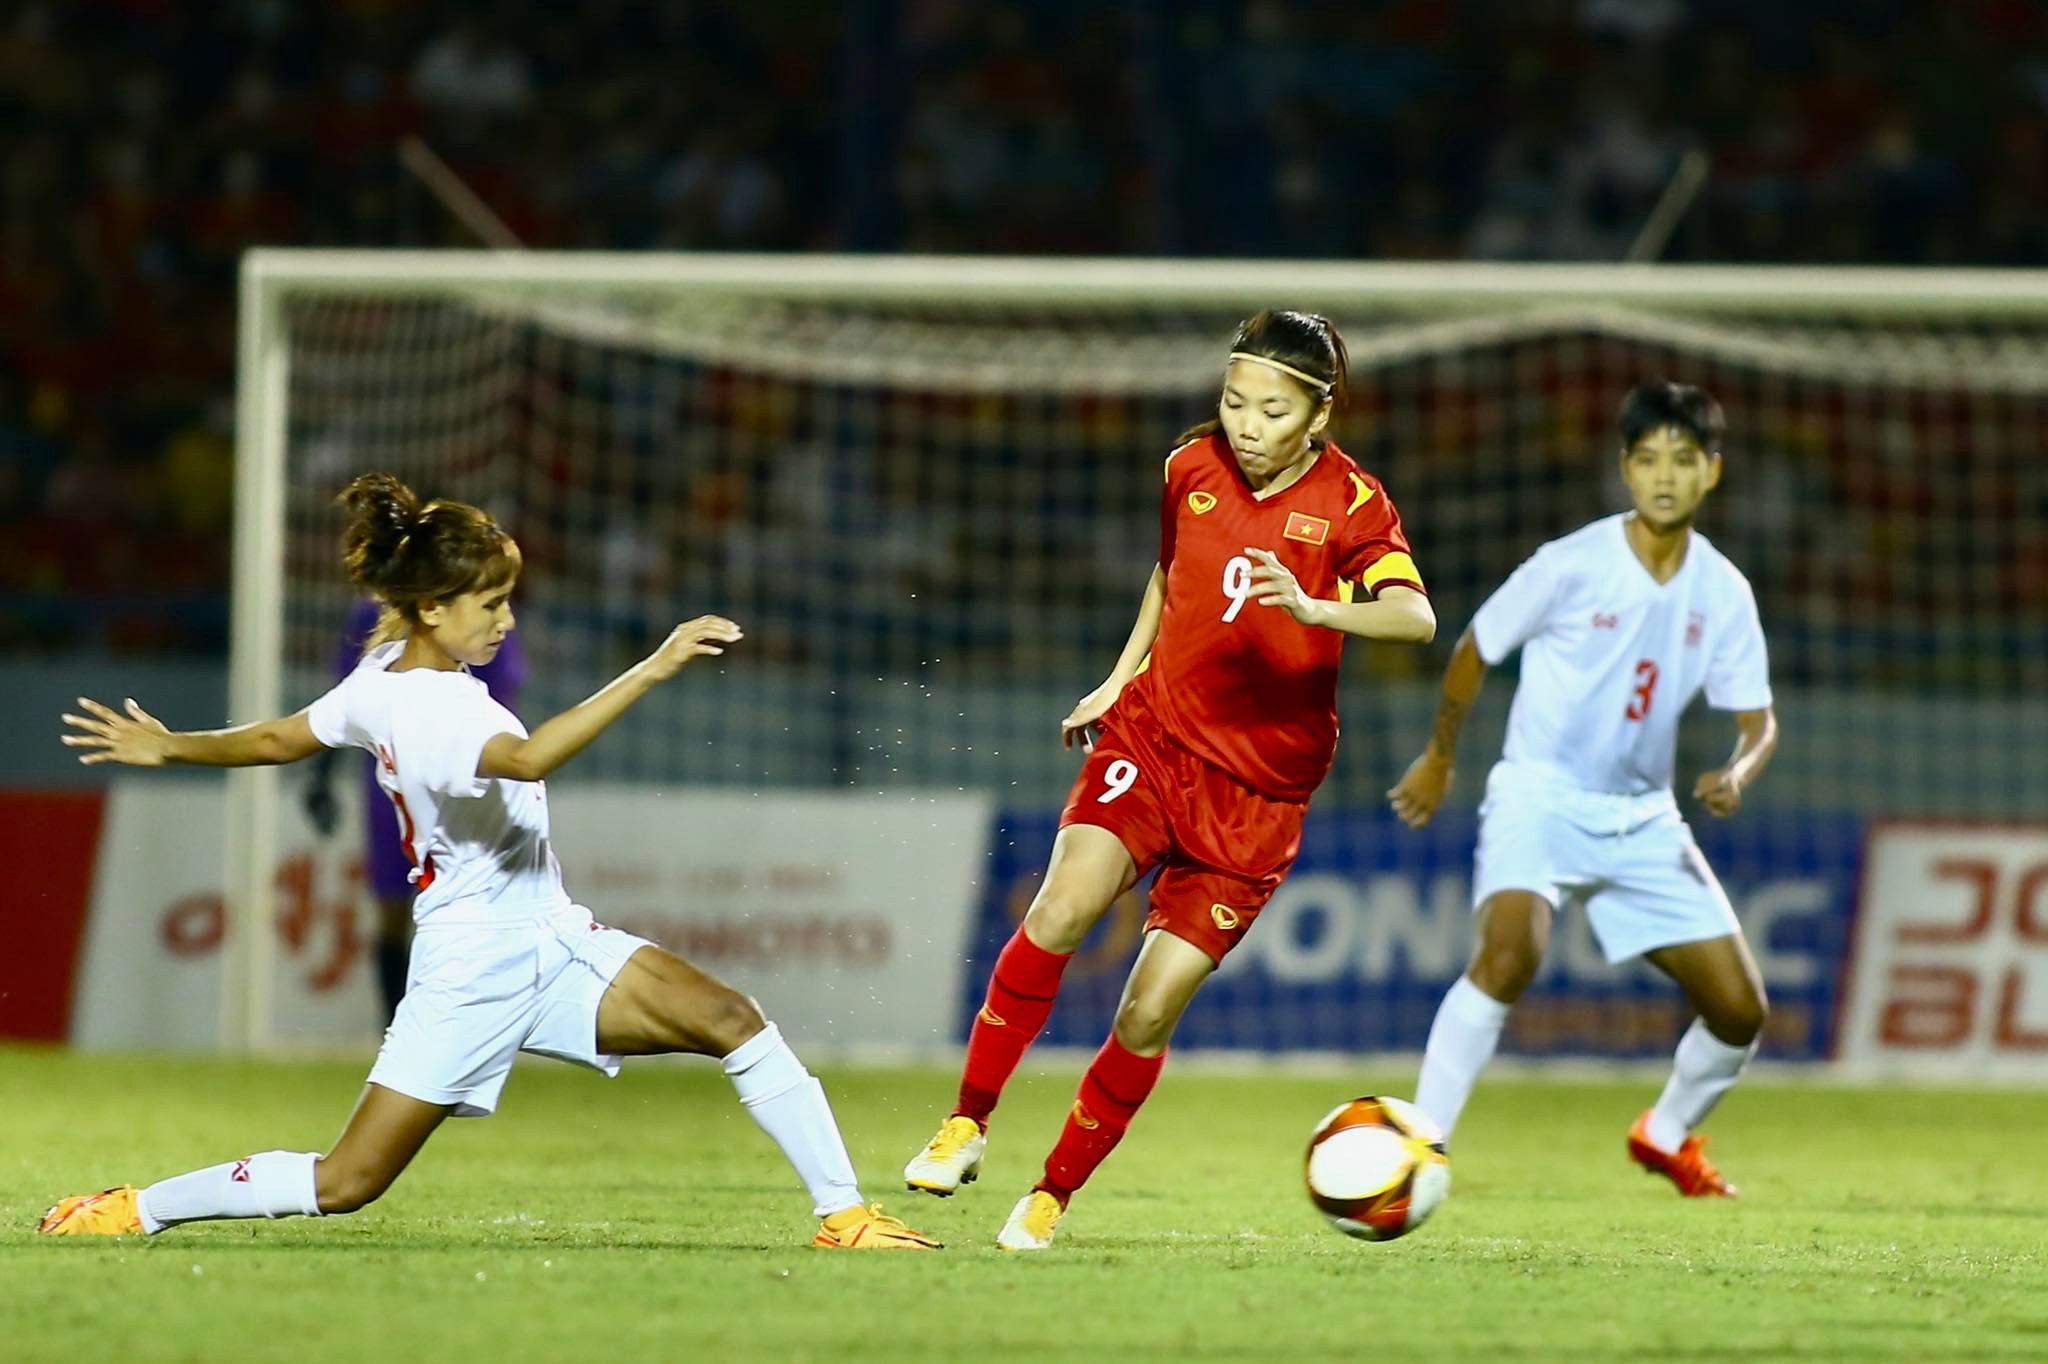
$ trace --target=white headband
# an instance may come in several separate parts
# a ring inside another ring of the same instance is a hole
[[[1333,383],[1268,357],[1245,352],[1232,351],[1229,359],[1254,362],[1291,376],[1317,389],[1326,397],[1333,391]]]

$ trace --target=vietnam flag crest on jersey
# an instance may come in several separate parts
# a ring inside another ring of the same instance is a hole
[[[1255,496],[1221,433],[1193,440],[1166,460],[1159,561],[1166,575],[1165,608],[1148,664],[1136,682],[1174,741],[1271,799],[1305,800],[1328,774],[1337,738],[1336,691],[1344,634],[1301,624],[1281,609],[1252,601],[1250,547],[1270,551],[1295,574],[1308,596],[1346,601],[1398,585],[1422,590],[1423,584],[1392,500],[1381,485],[1332,443],[1326,443],[1305,475],[1265,500]]]
[[[1285,538],[1299,541],[1314,546],[1321,546],[1327,542],[1331,522],[1326,519],[1309,515],[1303,512],[1289,512],[1283,534]]]

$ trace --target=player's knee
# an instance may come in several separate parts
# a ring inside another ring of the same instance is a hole
[[[1483,915],[1480,940],[1467,973],[1475,985],[1497,1000],[1513,1003],[1530,984],[1541,967],[1548,936],[1548,907],[1535,897],[1518,893],[1489,899]]]
[[[710,1055],[726,1056],[762,1031],[766,1024],[763,1014],[753,999],[737,991],[722,988],[702,1008],[688,1031],[694,1049]]]
[[[1050,881],[1036,895],[1027,913],[1024,925],[1027,935],[1034,944],[1050,952],[1069,953],[1077,949],[1104,907],[1090,904],[1083,898]]]
[[[1523,993],[1534,979],[1541,965],[1542,953],[1540,945],[1525,938],[1500,937],[1487,940],[1477,952],[1467,973],[1474,984],[1493,999],[1512,1003]]]
[[[1125,998],[1120,1002],[1114,1023],[1114,1036],[1125,1049],[1140,1055],[1153,1055],[1168,1043],[1178,1013],[1160,1000],[1141,994]]]
[[[1725,1002],[1716,1009],[1714,1016],[1706,1019],[1708,1029],[1721,1041],[1731,1046],[1747,1046],[1760,1036],[1768,1020],[1770,1006],[1761,991],[1734,1001]]]

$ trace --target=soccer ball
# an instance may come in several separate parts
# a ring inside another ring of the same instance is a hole
[[[1328,1113],[1312,1131],[1305,1158],[1305,1181],[1310,1199],[1336,1229],[1363,1240],[1384,1241],[1403,1236],[1423,1223],[1449,1191],[1450,1177],[1444,1137],[1434,1123],[1410,1103],[1394,1098],[1368,1096],[1351,1100]]]

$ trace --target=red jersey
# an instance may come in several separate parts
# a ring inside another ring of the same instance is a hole
[[[1224,437],[1217,433],[1183,445],[1167,459],[1159,559],[1166,576],[1164,613],[1147,663],[1136,680],[1172,740],[1270,799],[1305,800],[1329,773],[1338,733],[1336,695],[1344,633],[1298,623],[1285,610],[1252,601],[1250,547],[1271,550],[1314,598],[1350,600],[1357,585],[1373,595],[1391,585],[1423,587],[1397,512],[1380,483],[1330,442],[1299,481],[1264,501],[1256,499]]]

